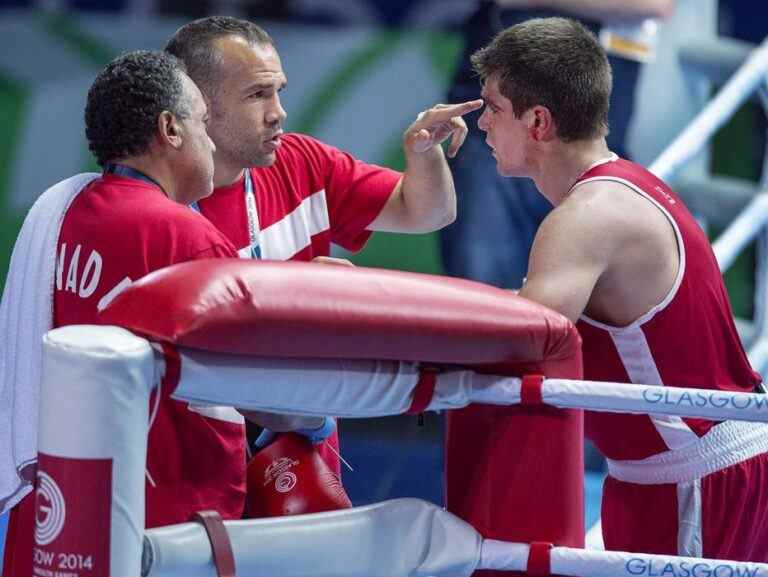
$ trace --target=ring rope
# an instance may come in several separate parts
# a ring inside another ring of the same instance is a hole
[[[549,569],[551,574],[575,577],[648,577],[654,576],[675,577],[765,577],[768,573],[768,564],[665,555],[591,550],[563,547],[544,548],[539,544],[532,545],[485,539],[482,544],[480,561],[477,569],[528,571],[532,569],[541,575],[541,568],[547,565],[539,556],[549,554]],[[530,568],[531,560],[535,560],[535,566]],[[535,556],[531,549],[536,546]]]
[[[501,404],[531,404],[531,399],[540,397],[542,404],[563,408],[585,409],[595,411],[672,415],[713,420],[735,420],[768,423],[768,395],[761,393],[748,393],[686,387],[663,386],[563,379],[538,379],[532,376],[521,379],[510,376],[509,381],[513,386],[508,388],[493,401],[483,401]],[[541,386],[540,395],[530,391],[531,386]],[[527,399],[522,402],[522,395]]]

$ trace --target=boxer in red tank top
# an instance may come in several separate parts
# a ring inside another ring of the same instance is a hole
[[[531,20],[505,30],[472,58],[482,81],[486,107],[479,121],[502,175],[533,178],[540,192],[556,207],[540,226],[531,252],[528,275],[520,295],[555,309],[576,323],[583,339],[585,379],[751,392],[761,384],[761,377],[750,366],[738,336],[718,266],[707,239],[677,195],[666,184],[638,165],[616,157],[606,147],[608,101],[611,87],[610,66],[597,38],[572,20],[555,18]],[[603,538],[608,549],[768,562],[768,456],[768,427],[761,425],[659,416],[598,413],[586,415],[586,431],[609,460],[609,475],[605,485],[602,513]],[[462,421],[467,429],[452,436],[483,445],[483,431]],[[449,491],[472,491],[475,487],[452,487],[448,470]],[[495,460],[503,468],[505,459]]]

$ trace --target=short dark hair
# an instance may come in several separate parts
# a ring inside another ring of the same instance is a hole
[[[606,136],[608,127],[608,111],[612,80],[611,68],[605,53],[594,34],[574,20],[565,18],[537,18],[520,23],[499,33],[490,44],[474,53],[471,62],[484,83],[490,77],[498,80],[500,93],[511,101],[514,114],[518,117],[535,105],[547,106],[555,120],[558,135],[564,142]]]
[[[165,50],[183,61],[191,78],[208,94],[214,93],[218,77],[219,55],[214,45],[216,40],[230,36],[240,37],[252,45],[262,46],[266,45],[274,46],[274,42],[267,32],[259,26],[247,20],[226,16],[212,16],[193,21],[179,28],[167,43]]]
[[[162,112],[167,111],[180,118],[187,118],[191,113],[191,105],[184,93],[182,77],[184,66],[177,58],[160,51],[134,51],[122,55],[111,62],[99,73],[89,90],[85,112],[86,135],[90,149],[100,166],[104,167],[110,163],[147,152],[157,129],[157,119]]]

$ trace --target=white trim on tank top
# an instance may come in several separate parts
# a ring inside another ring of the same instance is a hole
[[[579,318],[589,324],[612,333],[620,333],[639,326],[648,322],[659,312],[667,307],[674,298],[682,282],[686,266],[686,253],[682,235],[676,222],[664,206],[636,185],[622,178],[611,176],[600,176],[591,178],[578,182],[572,187],[571,191],[583,184],[594,181],[605,180],[617,182],[625,185],[645,198],[660,210],[673,227],[676,237],[680,261],[680,265],[673,285],[663,299],[630,324],[623,326],[608,325],[582,314]],[[589,168],[618,159],[614,154],[613,158],[600,160]]]
[[[672,226],[676,237],[680,262],[676,277],[672,286],[662,300],[637,319],[628,325],[619,327],[606,324],[582,314],[579,318],[586,323],[606,331],[610,335],[631,382],[641,384],[664,385],[646,338],[642,326],[654,318],[656,314],[665,309],[675,297],[684,276],[686,265],[686,253],[682,235],[676,222],[666,208],[659,202],[632,182],[613,176],[599,176],[577,182],[571,190],[585,183],[601,180],[617,182],[626,186],[646,199],[659,209]],[[696,441],[698,437],[680,417],[668,415],[649,415],[653,425],[669,449],[678,449]],[[615,156],[598,162],[594,166],[615,160]]]

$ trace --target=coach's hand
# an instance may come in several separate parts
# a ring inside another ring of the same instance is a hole
[[[251,422],[263,428],[276,432],[285,432],[294,431],[300,429],[316,429],[323,426],[325,422],[325,417],[319,416],[309,416],[282,414],[246,410],[242,409],[237,409],[241,414]]]
[[[347,259],[343,258],[334,257],[326,256],[317,256],[312,259],[312,262],[334,266],[338,266],[355,267],[354,263]]]
[[[447,152],[448,157],[454,157],[464,141],[468,130],[462,116],[483,106],[482,99],[478,99],[456,104],[438,104],[427,110],[420,113],[415,120],[404,133],[404,145],[406,149],[418,153],[423,153],[440,144],[450,137],[451,139]]]
[[[321,417],[319,424],[312,422],[310,427],[297,427],[290,432],[296,433],[304,436],[314,445],[322,443],[336,432],[337,428],[336,420],[332,417]],[[278,433],[265,427],[254,442],[255,448],[260,449],[272,443],[277,437]]]

